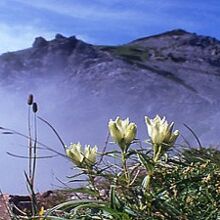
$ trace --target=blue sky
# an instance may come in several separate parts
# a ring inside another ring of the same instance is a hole
[[[35,37],[42,36],[48,39],[52,39],[56,33],[60,33],[69,36],[75,35],[79,38],[91,43],[98,44],[121,44],[135,39],[141,37],[159,33],[176,28],[181,28],[191,32],[215,37],[220,39],[220,4],[219,0],[130,0],[0,0],[0,53],[26,48],[30,47]]]

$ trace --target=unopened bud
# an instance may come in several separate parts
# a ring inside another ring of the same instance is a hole
[[[31,93],[28,97],[27,105],[28,103],[28,105],[32,105],[33,103],[33,95]]]
[[[34,113],[36,113],[38,111],[38,107],[36,101],[35,103],[34,101],[33,106],[32,108]]]

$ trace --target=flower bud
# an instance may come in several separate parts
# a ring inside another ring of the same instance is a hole
[[[32,109],[35,114],[38,110],[38,106],[36,102],[34,102],[32,108]]]
[[[33,95],[31,93],[28,97],[27,103],[28,105],[32,105],[33,103]]]

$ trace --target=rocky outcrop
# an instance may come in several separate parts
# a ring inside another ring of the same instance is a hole
[[[41,48],[47,46],[48,44],[47,40],[46,40],[42,37],[37,37],[34,42],[33,44],[33,48]]]

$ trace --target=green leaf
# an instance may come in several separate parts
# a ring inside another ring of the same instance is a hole
[[[141,153],[137,153],[138,157],[140,161],[146,169],[150,175],[153,171],[154,169],[154,164],[151,158],[148,156]]]

